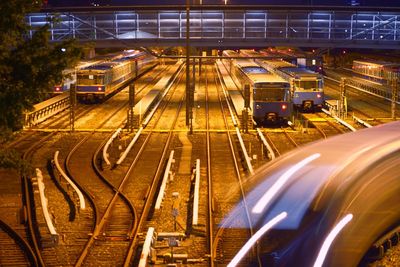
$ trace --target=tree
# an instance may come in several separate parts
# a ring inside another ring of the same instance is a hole
[[[31,29],[26,22],[25,14],[38,11],[43,4],[43,0],[17,0],[7,1],[0,1],[0,25],[0,131],[9,130],[17,130],[22,128],[23,117],[24,111],[32,109],[34,104],[44,99],[54,85],[61,82],[63,70],[74,65],[79,59],[81,55],[81,49],[74,40],[69,40],[61,43],[53,44],[49,43],[49,34],[48,30],[51,23],[57,23],[56,19],[50,19],[48,24],[36,29]],[[28,34],[30,30],[34,31],[31,37]]]
[[[57,23],[56,19],[49,20],[48,24],[36,29],[31,29],[26,22],[25,15],[30,12],[38,11],[42,4],[42,0],[1,0],[0,5],[0,117],[0,167],[17,169],[22,172],[26,172],[30,170],[29,164],[22,159],[17,151],[1,148],[1,143],[7,140],[12,131],[22,128],[23,117],[24,111],[32,109],[33,105],[43,99],[54,85],[61,82],[63,70],[74,65],[79,59],[81,55],[81,50],[75,41],[71,40],[53,45],[49,43],[49,36],[48,29],[50,23]],[[31,38],[28,34],[30,30],[35,31]]]

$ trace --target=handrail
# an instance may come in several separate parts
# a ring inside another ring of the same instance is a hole
[[[36,173],[37,183],[39,191],[41,204],[42,209],[46,224],[49,231],[52,236],[58,236],[50,216],[48,209],[48,201],[46,197],[44,192],[45,186],[43,182],[43,178],[42,173],[39,168],[35,168]]]
[[[240,145],[242,149],[245,159],[246,164],[248,169],[250,173],[250,174],[254,174],[254,170],[250,161],[251,161],[250,157],[249,157],[245,146],[242,138],[238,127],[236,127],[236,133],[238,137]]]
[[[154,227],[149,227],[147,232],[144,244],[142,250],[138,267],[146,267],[147,265],[147,259],[150,252],[150,249],[152,241],[154,234]]]
[[[323,108],[320,110],[332,117],[336,120],[341,124],[348,128],[349,129],[354,132],[356,131],[356,129],[348,123],[338,117],[327,110]]]
[[[108,140],[103,149],[103,158],[107,165],[111,165],[111,164],[108,158],[108,154],[107,151],[112,142],[118,135],[121,131],[123,129],[119,128],[118,128],[116,132],[112,135],[110,139]]]
[[[274,152],[272,148],[266,140],[263,134],[259,128],[257,128],[257,132],[262,142],[267,149],[268,153],[270,156],[271,160],[275,159],[275,157],[276,157]]]
[[[163,200],[165,190],[168,177],[169,177],[170,171],[171,166],[174,161],[174,157],[173,159],[174,154],[174,150],[172,150],[169,157],[166,168],[164,174],[162,182],[156,202],[155,207],[155,209],[160,209],[162,200]]]
[[[77,194],[79,199],[80,205],[80,209],[83,210],[85,209],[85,200],[83,195],[79,188],[75,185],[75,184],[66,174],[59,164],[58,159],[59,151],[56,151],[54,157],[54,163],[58,171],[65,180],[70,184]]]
[[[134,137],[130,143],[116,163],[116,165],[120,165],[125,159],[135,143],[139,137],[141,133],[143,130],[143,126],[139,128],[138,133],[137,131]]]
[[[368,128],[369,128],[373,127],[368,123],[361,119],[357,117],[353,114],[353,116],[352,116],[355,121],[363,125]]]
[[[194,194],[193,207],[192,225],[197,225],[198,223],[198,218],[199,202],[199,198],[200,180],[200,159],[198,159],[196,160],[195,179]]]

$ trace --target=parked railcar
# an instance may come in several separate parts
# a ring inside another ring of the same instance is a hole
[[[53,90],[53,94],[56,95],[62,94],[64,92],[69,90],[76,82],[76,73],[77,71],[90,66],[111,60],[118,57],[118,55],[112,54],[101,57],[98,57],[97,59],[85,61],[81,61],[73,68],[67,69],[63,71],[63,78],[61,83],[55,85]]]
[[[400,80],[400,64],[382,61],[370,60],[353,60],[353,71],[356,75],[366,79],[374,81],[384,85],[390,84],[392,80]]]
[[[99,101],[114,93],[132,80],[136,78],[149,69],[157,64],[154,56],[149,55],[143,52],[135,51],[130,54],[126,54],[122,57],[113,60],[108,62],[104,62],[84,68],[78,71],[77,76],[77,83],[76,87],[77,91],[77,96],[79,100],[87,102]]]
[[[294,106],[303,111],[314,111],[322,108],[324,101],[323,78],[320,74],[305,68],[300,68],[283,60],[269,60],[259,59],[255,61],[262,66],[276,73],[289,82],[291,82],[292,102]]]
[[[348,267],[359,266],[360,262],[368,260],[375,247],[386,249],[399,242],[398,235],[398,228],[400,220],[400,188],[398,167],[400,163],[400,121],[326,139],[321,142],[310,144],[286,154],[260,168],[254,176],[249,178],[244,186],[247,191],[245,196],[221,223],[221,227],[228,228],[230,234],[235,235],[235,229],[242,232],[252,226],[253,236],[243,247],[237,247],[237,253],[227,267],[237,266],[244,257],[253,259],[254,266],[259,266],[260,260],[262,266],[337,267]],[[246,219],[248,214],[251,222]]]
[[[323,64],[323,59],[321,55],[318,55],[312,52],[307,52],[289,48],[290,49],[264,49],[259,52],[272,55],[276,55],[277,58],[282,58],[287,61],[297,66],[302,68],[306,68],[312,71],[322,74],[324,73]]]
[[[290,89],[290,84],[282,78],[260,66],[252,61],[247,59],[223,59],[223,62],[230,73],[235,83],[245,98],[245,88],[249,87],[249,105],[253,119],[259,124],[277,123],[286,121],[291,116]],[[224,51],[223,56],[229,56],[236,55],[230,51]]]

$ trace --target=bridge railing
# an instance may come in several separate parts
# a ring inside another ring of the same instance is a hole
[[[33,110],[25,113],[25,117],[24,126],[29,127],[34,126],[62,111],[68,108],[70,103],[70,99],[69,92],[67,92],[60,95],[51,98],[35,105],[34,104]]]
[[[253,39],[310,40],[344,41],[351,42],[355,40],[365,42],[371,41],[383,43],[394,42],[398,44],[400,40],[400,12],[357,11],[329,10],[320,11],[312,10],[296,10],[285,9],[281,10],[196,10],[190,11],[190,39],[238,39],[249,40]],[[127,11],[61,12],[59,16],[60,22],[52,24],[50,30],[52,40],[57,41],[72,37],[82,40],[107,40],[111,39],[134,40],[156,39],[160,40],[175,39],[184,40],[186,36],[186,14],[184,10],[133,10]],[[33,28],[44,25],[54,13],[35,13],[27,15],[27,20]]]

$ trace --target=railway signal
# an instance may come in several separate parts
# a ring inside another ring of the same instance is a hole
[[[396,104],[398,93],[398,79],[393,79],[392,82],[392,90],[391,107],[391,118],[394,120],[396,120]]]
[[[347,115],[347,107],[346,90],[345,88],[346,84],[346,80],[345,78],[341,78],[340,87],[339,105],[339,117],[342,119],[346,117]]]
[[[75,116],[76,96],[76,87],[74,83],[70,88],[70,131],[73,132],[74,132]]]
[[[133,83],[132,82],[129,86],[129,104],[127,114],[127,125],[130,132],[133,132],[134,126],[134,104],[135,92],[135,88]]]

